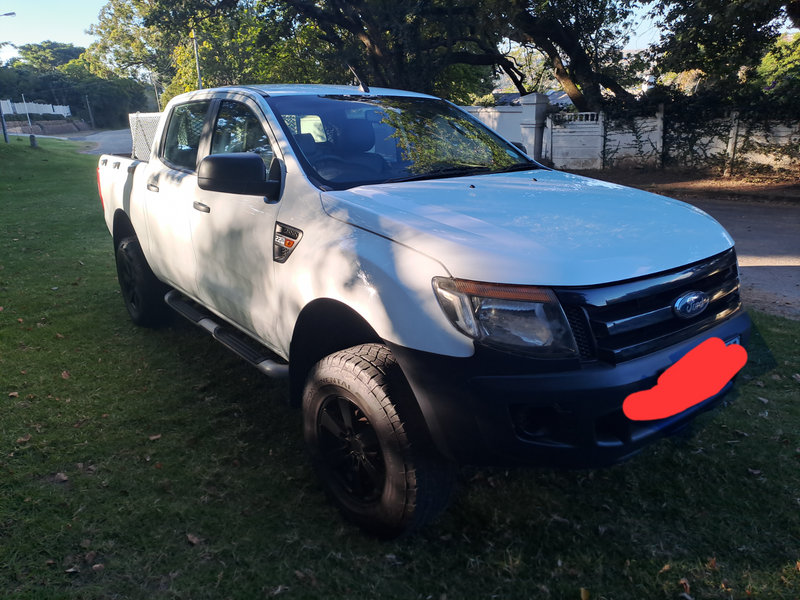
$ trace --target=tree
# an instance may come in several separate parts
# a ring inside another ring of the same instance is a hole
[[[70,43],[68,44],[47,40],[37,44],[28,44],[17,47],[21,61],[16,64],[21,64],[29,67],[36,71],[45,72],[51,72],[55,71],[57,67],[67,64],[71,60],[76,59],[86,50],[81,47],[77,47]]]
[[[22,60],[14,67],[0,67],[0,85],[6,98],[19,103],[23,93],[27,101],[70,106],[73,117],[89,119],[86,108],[86,97],[89,96],[95,121],[98,127],[119,127],[128,125],[128,113],[146,109],[147,102],[142,85],[131,79],[114,77],[109,79],[100,78],[91,72],[87,60],[78,57],[49,71],[36,70]]]
[[[787,15],[792,22],[795,28],[800,28],[800,0],[794,0],[786,3],[785,8]]]
[[[632,11],[627,0],[507,0],[506,11],[510,29],[509,38],[523,45],[536,48],[550,59],[555,77],[576,107],[582,111],[599,110],[604,101],[600,88],[605,88],[621,101],[630,103],[636,99],[625,89],[618,79],[625,74],[622,50],[629,37]]]
[[[524,76],[523,80],[525,89],[532,92],[545,93],[556,88],[560,85],[554,74],[552,63],[548,56],[533,46],[514,44],[508,51],[508,55],[514,62],[517,68]],[[518,90],[508,74],[502,73],[497,82],[497,87],[500,92],[513,92]]]
[[[70,105],[73,115],[79,115],[88,120],[89,116],[85,106],[87,95],[90,99],[95,123],[99,128],[128,127],[128,114],[134,112],[146,109],[147,101],[144,85],[132,78],[123,78],[119,77],[103,78],[92,73],[90,63],[82,57],[61,66],[56,74],[61,82],[64,99],[61,103]]]
[[[497,49],[497,41],[487,30],[480,31],[482,7],[478,0],[458,2],[402,0],[328,0],[312,3],[301,0],[284,0],[299,14],[317,24],[323,32],[322,38],[332,45],[341,59],[351,65],[362,80],[368,81],[370,85],[399,88],[432,93],[436,82],[451,65],[490,66],[506,60]]]
[[[198,49],[198,56],[204,87],[231,85],[262,83],[314,83],[324,81],[331,83],[348,83],[353,77],[342,63],[331,58],[333,51],[328,43],[320,39],[320,30],[311,23],[298,20],[289,10],[275,2],[264,1],[260,2],[244,2],[213,13],[197,15],[192,21],[193,25],[167,20],[170,28],[180,40],[182,32],[194,31]],[[179,93],[197,88],[197,77],[194,51],[190,38],[184,37],[171,54],[177,72],[165,93],[165,100]],[[173,15],[173,19],[180,19],[184,15]]]
[[[282,60],[287,58],[285,50],[293,47],[292,36],[286,36],[286,29],[304,32],[314,45],[325,49],[325,54],[317,53],[311,62],[292,61],[301,71],[308,71],[308,64],[314,66],[311,74],[319,82],[338,82],[351,79],[346,63],[369,85],[399,88],[431,93],[446,93],[457,99],[467,97],[466,88],[474,84],[485,89],[489,84],[489,70],[494,65],[505,63],[508,68],[515,66],[496,48],[499,38],[481,26],[487,22],[482,0],[435,0],[424,2],[408,0],[324,0],[314,3],[303,0],[186,0],[177,3],[166,0],[154,0],[155,10],[146,18],[147,23],[168,23],[174,28],[199,27],[201,23],[249,6],[258,13],[266,33],[258,39],[258,52],[271,53]]]
[[[800,33],[793,36],[787,36],[779,40],[766,55],[755,70],[755,77],[748,83],[757,88],[763,99],[760,105],[765,106],[771,118],[779,118],[779,114],[790,120],[795,120],[800,112],[800,96],[796,93],[800,86]]]
[[[100,11],[98,23],[88,28],[87,32],[98,37],[98,41],[90,45],[84,55],[93,74],[109,79],[116,77],[131,77],[151,83],[158,90],[158,82],[169,82],[175,75],[175,68],[172,62],[174,43],[173,39],[155,27],[149,27],[144,24],[144,19],[150,9],[148,3],[142,0],[110,0]]]
[[[695,69],[701,70],[711,82],[728,81],[737,84],[741,67],[754,67],[778,38],[781,25],[789,15],[800,15],[800,1],[770,0],[644,0],[653,6],[651,13],[656,19],[662,32],[662,39],[653,50],[653,57],[661,72],[680,72]]]

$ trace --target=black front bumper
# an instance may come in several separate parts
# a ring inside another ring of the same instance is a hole
[[[734,385],[732,380],[716,395],[670,418],[652,421],[631,421],[622,412],[623,400],[632,393],[654,387],[659,376],[688,352],[707,339],[717,337],[727,342],[736,338],[743,346],[749,341],[750,321],[746,312],[740,309],[736,314],[698,336],[654,353],[615,365],[597,361],[581,363],[578,359],[563,361],[531,359],[476,345],[476,354],[467,358],[446,357],[389,344],[413,389],[437,446],[444,455],[462,464],[523,464],[546,467],[589,468],[607,466],[624,460],[654,441],[677,432],[698,415],[717,406]]]

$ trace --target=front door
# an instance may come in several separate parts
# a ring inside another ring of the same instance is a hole
[[[191,231],[197,265],[197,285],[201,300],[207,305],[246,330],[255,334],[269,345],[274,336],[275,306],[269,305],[274,299],[273,242],[279,202],[266,202],[265,197],[205,191],[199,189],[199,202],[190,213]],[[260,154],[268,170],[274,154],[274,147],[256,111],[260,110],[256,106],[233,100],[221,101],[212,132],[210,154],[241,152],[252,152]]]

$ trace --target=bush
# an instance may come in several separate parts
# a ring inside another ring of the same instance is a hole
[[[65,116],[60,114],[35,114],[31,113],[30,116],[31,121],[65,121],[67,120]],[[29,118],[24,114],[4,114],[5,122],[27,122]]]
[[[65,121],[67,120],[65,116],[58,114],[36,114],[30,113],[30,121]],[[5,122],[28,122],[28,117],[24,114],[4,114]]]

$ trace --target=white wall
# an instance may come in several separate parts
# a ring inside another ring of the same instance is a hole
[[[638,167],[651,166],[656,167],[660,165],[663,148],[663,114],[654,117],[642,118],[634,118],[632,124],[621,128],[606,122],[605,141],[605,167]]]
[[[604,121],[603,113],[557,113],[544,120],[546,104],[535,109],[531,106],[509,107],[463,107],[469,112],[510,141],[521,141],[528,149],[528,154],[557,168],[574,170],[610,168],[653,167],[660,166],[664,151],[664,125],[663,109],[654,117],[636,118],[631,122],[618,121],[614,122]],[[713,164],[741,165],[742,162],[788,168],[797,166],[798,159],[777,155],[774,148],[782,146],[790,149],[800,143],[800,123],[793,125],[773,124],[767,132],[750,130],[733,115],[731,119],[718,121],[718,136],[698,136],[692,131],[671,133],[680,143],[672,145],[670,157],[678,164],[700,167]],[[531,96],[522,98],[530,104],[538,101]],[[534,130],[538,138],[538,153],[535,144]]]
[[[521,141],[521,126],[523,119],[523,106],[500,106],[498,107],[462,107],[467,111],[488,126],[510,141]]]

